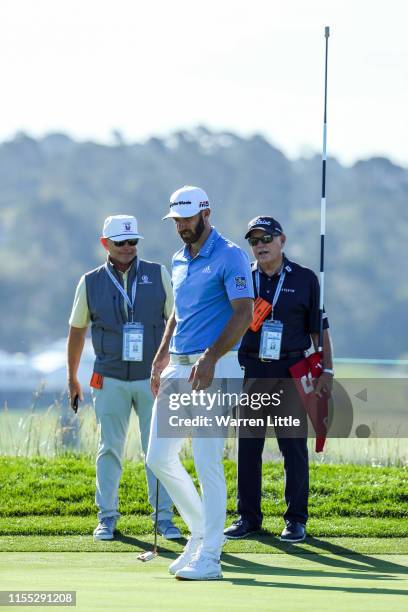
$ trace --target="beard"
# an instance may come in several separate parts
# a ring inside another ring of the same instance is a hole
[[[201,214],[197,222],[197,224],[194,230],[184,230],[179,234],[185,244],[189,245],[197,242],[200,238],[205,228],[204,220],[202,214]]]

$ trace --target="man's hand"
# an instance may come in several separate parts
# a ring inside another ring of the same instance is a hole
[[[163,371],[167,366],[169,364],[170,356],[168,352],[156,356],[152,364],[150,381],[150,385],[153,396],[156,398],[158,394],[160,385],[160,376]]]
[[[188,381],[192,383],[192,389],[198,391],[206,389],[212,384],[214,376],[216,361],[217,361],[214,355],[207,351],[197,360],[192,369]]]
[[[160,385],[160,376],[164,369],[168,366],[170,358],[169,349],[170,341],[176,325],[174,308],[168,320],[162,339],[162,340],[152,364],[150,383],[152,394],[156,399]]]
[[[74,405],[75,399],[78,395],[79,400],[83,402],[83,394],[81,386],[78,380],[79,379],[71,379],[73,380],[68,380],[68,392],[70,401],[70,405],[72,409],[76,412]]]
[[[320,376],[316,381],[315,386],[315,393],[318,397],[322,398],[323,397],[330,398],[332,390],[333,384],[333,374],[323,372]]]
[[[77,377],[77,373],[84,345],[87,328],[77,328],[70,325],[67,346],[67,365],[68,393],[71,407],[76,414],[77,408],[77,401],[75,401],[76,397],[83,402],[83,393]]]

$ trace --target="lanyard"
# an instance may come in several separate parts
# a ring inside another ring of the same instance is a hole
[[[280,276],[278,284],[273,298],[272,307],[272,313],[274,309],[279,297],[283,284],[285,279],[286,273],[285,269],[283,269],[280,274]],[[259,272],[260,271],[256,270],[255,277],[257,295],[260,296],[260,277]]]
[[[138,271],[139,265],[139,260],[137,260],[136,275],[131,289],[132,301],[127,294],[124,289],[110,270],[108,265],[106,262],[105,267],[106,271],[111,280],[123,297],[131,311],[132,319],[133,323],[134,306],[137,290]]]

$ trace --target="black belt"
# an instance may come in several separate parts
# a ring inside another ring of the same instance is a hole
[[[293,358],[300,357],[305,357],[307,350],[293,350],[295,351],[281,352],[279,360],[260,360],[262,361],[271,362],[275,362],[280,360]],[[248,352],[243,350],[239,350],[239,355],[255,359],[260,359],[259,354],[254,352]]]

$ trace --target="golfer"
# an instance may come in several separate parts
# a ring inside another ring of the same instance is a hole
[[[313,271],[289,260],[283,251],[286,240],[281,224],[272,217],[260,216],[250,221],[245,235],[256,261],[252,264],[252,273],[257,296],[272,307],[264,322],[257,331],[249,329],[243,338],[239,351],[239,360],[245,371],[245,381],[258,381],[258,386],[265,391],[268,384],[274,384],[277,391],[283,389],[283,407],[305,422],[305,413],[290,375],[289,367],[302,359],[312,343],[317,349],[319,338],[319,282]],[[286,510],[284,516],[286,525],[281,535],[281,540],[293,543],[305,540],[308,515],[309,476],[308,465],[307,431],[299,434],[294,430],[274,428],[280,450],[284,458]],[[263,517],[261,509],[262,465],[262,456],[265,440],[265,429],[253,436],[240,435],[238,457],[238,520],[224,532],[228,539],[244,538],[260,529]],[[327,317],[324,313],[324,357],[323,372],[318,380],[315,394],[330,393],[333,378],[331,341]],[[262,340],[265,326],[273,322],[280,325],[275,325],[275,348],[265,352],[265,345]]]
[[[206,193],[198,187],[186,186],[173,193],[170,199],[170,212],[165,218],[173,218],[179,235],[186,245],[172,256],[172,277],[175,302],[175,308],[167,323],[163,339],[152,365],[151,384],[154,395],[158,394],[160,379],[171,378],[189,380],[193,391],[209,388],[214,378],[243,378],[237,358],[237,351],[241,338],[252,318],[253,290],[249,258],[239,247],[222,236],[210,224],[210,205]],[[183,438],[159,438],[157,434],[157,399],[153,411],[147,460],[148,465],[165,486],[192,534],[183,552],[168,568],[179,579],[204,580],[222,578],[220,559],[226,513],[226,488],[222,462],[224,439],[220,437],[192,438],[195,466],[201,486],[201,497],[178,457],[183,443]]]
[[[84,399],[78,376],[78,370],[89,323],[92,329],[92,341],[96,356],[93,375],[90,383],[97,421],[100,426],[100,436],[96,462],[96,502],[99,522],[94,532],[94,540],[112,540],[119,515],[118,504],[118,491],[122,470],[122,459],[132,406],[138,415],[142,449],[146,455],[150,428],[152,401],[149,381],[152,360],[161,340],[165,324],[173,309],[173,299],[170,276],[163,265],[142,260],[137,257],[137,242],[144,237],[139,234],[136,217],[116,214],[105,219],[101,241],[108,257],[104,264],[82,276],[78,285],[69,322],[68,353],[68,384],[72,406],[77,398]],[[181,537],[179,530],[172,522],[172,502],[164,488],[160,485],[159,492],[158,530],[165,538],[174,539]],[[156,478],[146,466],[149,501],[153,509],[152,519],[155,520],[156,493]]]

